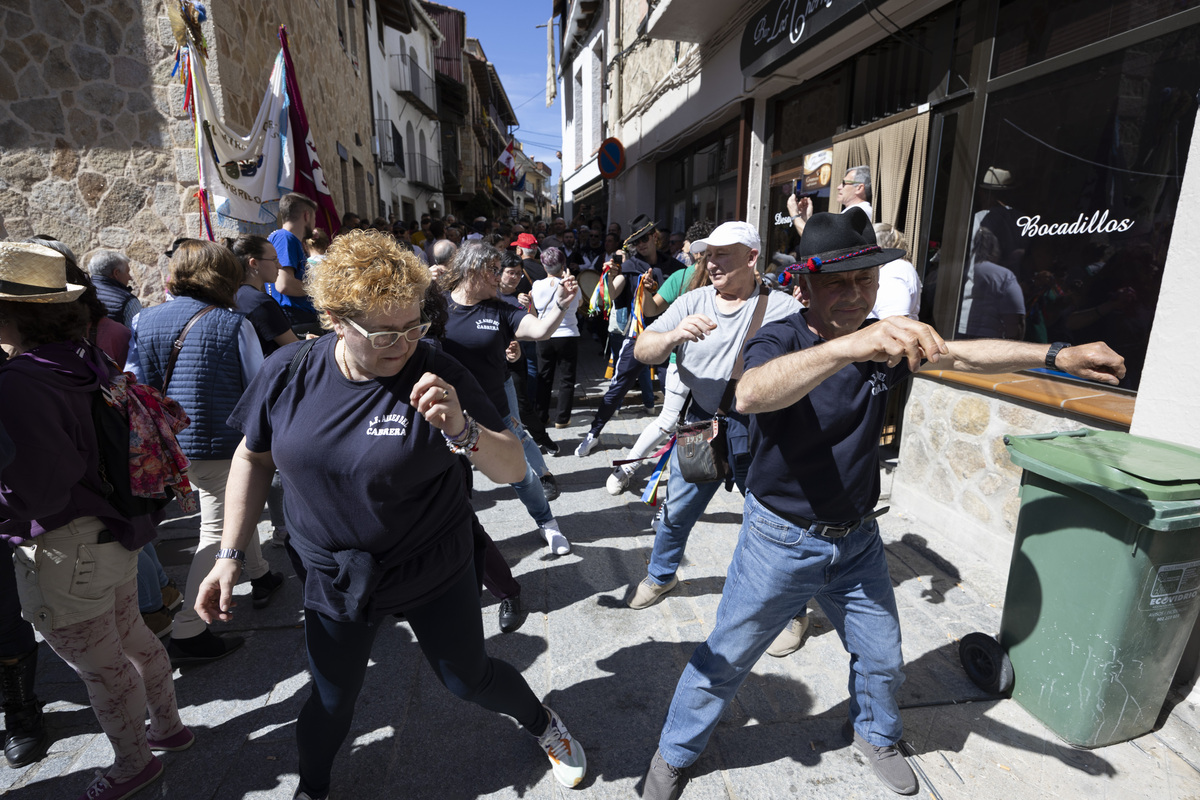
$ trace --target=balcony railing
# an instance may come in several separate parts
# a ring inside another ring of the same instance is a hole
[[[403,140],[401,135],[390,119],[376,120],[376,144],[380,167],[394,177],[405,177],[405,172]]]
[[[436,118],[438,105],[435,79],[422,69],[409,54],[396,54],[389,57],[389,73],[391,88],[418,106],[426,115]]]
[[[443,180],[442,167],[437,160],[420,154],[414,151],[408,151],[407,156],[408,168],[407,177],[410,182],[430,189],[434,191],[441,191],[443,187]]]

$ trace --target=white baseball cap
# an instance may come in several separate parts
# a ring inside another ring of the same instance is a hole
[[[717,247],[735,244],[742,244],[753,250],[761,250],[761,240],[755,227],[746,222],[738,221],[729,221],[717,226],[708,237],[696,243],[705,245],[705,247]]]

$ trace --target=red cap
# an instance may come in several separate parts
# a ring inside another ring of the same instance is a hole
[[[527,233],[520,233],[512,246],[520,247],[526,249],[531,249],[537,246],[537,240],[534,235]]]

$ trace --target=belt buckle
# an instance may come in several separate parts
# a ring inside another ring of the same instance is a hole
[[[825,525],[821,525],[817,535],[830,539],[838,539],[843,538],[849,533],[857,527],[857,525],[843,526]]]

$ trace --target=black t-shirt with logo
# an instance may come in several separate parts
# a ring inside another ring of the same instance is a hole
[[[444,350],[459,362],[471,373],[502,415],[511,414],[503,387],[508,374],[508,364],[505,354],[508,343],[515,339],[517,327],[528,312],[521,308],[495,299],[484,300],[472,306],[460,306],[447,292],[448,317],[443,343]]]
[[[291,381],[286,376],[293,356],[302,343],[286,345],[266,360],[230,416],[229,424],[244,433],[249,451],[270,452],[282,478],[290,534],[304,541],[296,543],[296,551],[321,554],[331,563],[350,550],[366,552],[379,570],[379,581],[372,591],[371,618],[412,606],[438,595],[471,564],[473,541],[460,457],[449,451],[442,434],[408,403],[413,385],[427,371],[452,384],[463,408],[488,430],[505,431],[504,422],[477,382],[458,362],[422,340],[397,376],[361,382],[350,381],[340,372],[335,359],[336,336],[318,340]],[[351,616],[337,570],[306,561],[305,605],[339,620]]]
[[[825,380],[798,402],[781,410],[751,415],[750,447],[753,457],[746,486],[761,503],[785,518],[799,517],[834,524],[859,519],[873,510],[880,493],[878,443],[888,400],[888,389],[910,375],[906,360],[894,367],[874,362],[852,363]],[[745,348],[746,371],[784,355],[820,345],[825,341],[807,327],[806,310],[777,322],[764,325]]]

